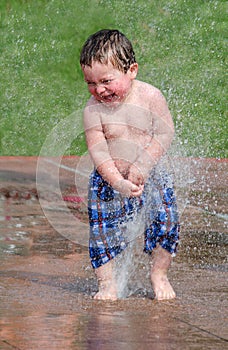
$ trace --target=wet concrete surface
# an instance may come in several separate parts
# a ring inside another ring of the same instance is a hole
[[[69,239],[81,222],[80,233],[87,237],[87,219],[85,203],[75,200],[77,194],[72,186],[73,178],[67,169],[60,174],[61,189],[67,206],[53,213],[55,219],[59,224],[58,228],[68,224],[65,213],[68,209],[75,218],[75,225],[69,227],[69,237],[51,225],[38,199],[36,184],[36,158],[10,158],[0,157],[0,327],[0,349],[41,350],[121,349],[125,350],[170,349],[228,349],[227,312],[227,228],[228,215],[226,210],[228,161],[193,159],[184,160],[189,162],[194,180],[188,189],[188,202],[182,213],[181,220],[181,242],[178,254],[171,267],[169,277],[177,294],[177,299],[170,301],[158,302],[154,299],[148,276],[150,262],[148,257],[141,253],[141,244],[136,244],[131,252],[132,256],[131,277],[128,284],[128,296],[114,302],[93,300],[92,296],[97,291],[97,282],[90,264],[86,245],[78,244],[76,240]],[[74,167],[78,160],[72,157],[61,161],[70,168]]]

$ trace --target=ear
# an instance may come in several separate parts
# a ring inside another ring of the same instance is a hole
[[[135,61],[135,63],[131,64],[129,70],[128,69],[128,74],[129,74],[131,79],[135,79],[137,75],[138,71],[138,65]]]

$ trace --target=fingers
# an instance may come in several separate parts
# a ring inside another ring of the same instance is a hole
[[[129,181],[130,180],[122,179],[124,180],[117,181],[113,187],[117,190],[123,195],[129,197],[136,197],[141,195],[143,191],[144,186],[142,185],[137,185]]]
[[[142,173],[139,169],[134,166],[134,163],[130,168],[128,174],[128,180],[135,184],[139,186],[140,185],[144,184],[144,177]]]
[[[138,185],[140,186],[133,185],[131,191],[131,196],[136,197],[140,196],[142,194],[144,187],[143,185]]]

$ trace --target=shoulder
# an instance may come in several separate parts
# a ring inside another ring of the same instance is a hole
[[[150,84],[139,80],[135,80],[135,87],[138,91],[139,92],[147,97],[152,98],[159,97],[163,97],[163,95],[161,91],[156,87]]]
[[[154,86],[150,84],[140,81],[136,80],[136,88],[138,92],[137,95],[139,96],[138,101],[139,104],[144,107],[148,109],[152,113],[153,117],[162,117],[162,118],[167,120],[167,121],[171,126],[172,122],[172,119],[168,106],[167,102],[164,96],[160,90]]]
[[[152,108],[156,106],[157,105],[161,105],[166,104],[166,102],[165,98],[160,90],[156,87],[148,83],[139,80],[135,80],[135,85],[134,90],[135,88],[135,94],[139,103],[143,105],[148,108]]]
[[[100,128],[101,121],[100,120],[100,114],[101,104],[92,97],[91,96],[89,100],[88,100],[84,109],[83,118],[84,127],[86,130],[99,127]]]

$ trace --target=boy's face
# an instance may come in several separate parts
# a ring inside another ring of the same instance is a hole
[[[98,62],[93,62],[92,67],[87,66],[83,66],[82,69],[86,83],[88,84],[88,90],[94,97],[98,101],[106,103],[121,102],[126,98],[131,89],[132,81],[137,75],[138,67],[137,63],[132,64],[126,74],[122,72],[116,68],[110,63],[106,64],[102,64]]]

